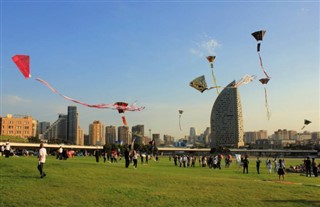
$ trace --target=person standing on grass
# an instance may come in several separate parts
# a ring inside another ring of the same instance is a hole
[[[94,155],[96,159],[97,164],[99,162],[100,154],[100,152],[98,148],[94,151]]]
[[[129,152],[128,148],[125,148],[124,157],[125,155],[125,167],[128,168],[129,166],[130,161],[129,158]]]
[[[61,145],[60,148],[59,147],[58,152],[57,159],[62,160],[63,153],[63,149]]]
[[[311,162],[312,168],[312,170],[315,177],[318,177],[318,172],[317,161],[316,163],[315,158],[312,158],[312,164]]]
[[[279,160],[278,167],[278,171],[277,171],[279,176],[279,180],[280,182],[280,177],[282,177],[282,181],[284,181],[285,170],[285,166],[283,161],[280,159]]]
[[[260,165],[261,161],[260,161],[259,157],[257,157],[256,164],[257,173],[260,174]]]
[[[43,169],[44,168],[44,164],[46,160],[47,153],[46,148],[45,149],[43,143],[40,144],[39,156],[38,165],[38,169],[40,173],[40,178],[42,178],[46,176],[46,174]]]
[[[144,162],[144,158],[142,152],[140,150],[140,156],[141,164],[142,166]]]
[[[307,157],[307,160],[305,160],[306,176],[307,178],[309,174],[310,178],[311,176],[311,162],[310,157]]]
[[[270,175],[271,174],[272,168],[272,163],[270,159],[269,159],[267,164],[267,168]]]
[[[248,175],[248,169],[249,161],[246,155],[245,158],[243,160],[243,173],[245,173],[245,171]]]
[[[146,153],[146,160],[145,161],[147,165],[148,163],[149,157],[148,150]]]
[[[276,157],[273,162],[274,162],[274,173],[277,173],[278,167],[278,162]]]
[[[10,144],[9,138],[6,143],[5,149],[4,153],[5,151],[5,157],[8,158],[9,158],[11,149]]]
[[[138,157],[137,153],[134,149],[132,153],[133,161],[133,166],[135,170],[137,168],[137,164],[138,160],[137,162]]]

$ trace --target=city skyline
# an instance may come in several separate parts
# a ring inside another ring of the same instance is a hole
[[[0,117],[9,114],[27,114],[40,121],[55,122],[59,113],[65,113],[66,108],[73,103],[52,92],[33,79],[37,77],[43,78],[64,95],[89,103],[113,103],[121,101],[147,107],[141,112],[125,112],[129,128],[143,123],[147,135],[150,128],[152,133],[167,134],[178,139],[188,134],[190,127],[196,127],[199,133],[205,131],[210,125],[211,108],[217,97],[215,89],[201,93],[188,86],[189,82],[200,75],[205,75],[209,86],[212,86],[210,67],[205,57],[209,55],[216,55],[214,70],[218,86],[225,86],[233,80],[238,80],[246,74],[257,75],[256,80],[239,88],[243,115],[243,131],[267,130],[269,134],[280,129],[287,129],[300,131],[306,118],[312,122],[303,130],[320,132],[319,90],[319,2],[141,2],[21,2],[1,1],[1,57],[0,62],[1,100]],[[88,125],[98,119],[105,125],[122,126],[121,117],[116,110],[87,108],[76,104],[79,115],[79,125],[88,135]],[[251,33],[265,28],[266,33],[261,45],[261,54],[264,66],[272,78],[266,86],[271,114],[270,120],[267,119],[264,98],[264,88],[258,80],[263,76],[256,51],[256,42]],[[31,59],[31,79],[25,80],[10,58],[17,54],[28,54]],[[181,131],[179,127],[179,110],[183,110],[181,117]]]
[[[178,142],[183,140],[187,140],[187,143],[192,144],[210,144],[208,134],[210,130],[209,127],[202,133],[193,133],[193,135],[186,135],[180,138],[176,138],[170,135],[162,135],[157,133],[149,134],[149,136],[143,135],[145,130],[141,131],[139,130],[144,128],[144,125],[132,126],[132,133],[128,126],[105,126],[100,121],[96,120],[93,123],[89,125],[89,134],[85,135],[82,128],[78,128],[77,142],[72,144],[82,145],[85,144],[102,145],[105,143],[113,143],[121,141],[121,143],[130,143],[130,140],[135,139],[135,134],[142,134],[141,140],[136,140],[136,143],[146,143],[154,139],[158,143],[162,142],[167,143]],[[68,115],[60,114],[57,120],[52,125],[48,122],[39,122],[30,116],[13,116],[9,114],[5,117],[0,117],[5,121],[0,121],[3,125],[1,127],[2,129],[1,134],[21,137],[21,135],[30,137],[30,133],[35,134],[31,137],[37,136],[41,140],[54,141],[70,143],[70,139],[61,133],[68,131],[67,121]],[[306,143],[314,141],[319,138],[320,132],[305,131],[302,133],[298,133],[297,131],[288,129],[279,129],[273,133],[275,134],[270,134],[265,130],[243,132],[243,138],[246,143],[252,143],[252,140],[269,139],[274,141],[278,141],[282,140],[288,143],[289,142],[293,143],[293,141]],[[91,131],[95,124],[98,131]],[[190,131],[195,131],[195,127],[190,127]],[[118,134],[116,133],[116,129],[118,129]],[[28,125],[32,123],[32,127]],[[45,127],[45,131],[41,130]],[[87,137],[87,141],[85,141],[85,137]],[[22,128],[25,131],[21,131]],[[69,113],[69,105],[68,110]]]

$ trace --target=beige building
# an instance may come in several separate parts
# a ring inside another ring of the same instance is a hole
[[[90,145],[105,145],[105,128],[103,124],[99,121],[94,121],[93,123],[89,125],[89,141]]]
[[[30,116],[13,116],[9,114],[5,117],[0,117],[0,126],[1,128],[0,135],[6,135],[24,138],[35,137],[36,135],[37,121],[35,120]]]
[[[244,142],[247,144],[252,144],[256,143],[256,140],[265,139],[269,138],[268,137],[268,135],[267,130],[258,130],[260,131],[246,132],[244,134]]]
[[[84,143],[84,130],[78,126],[77,139],[76,144],[78,145],[82,145],[83,147]]]

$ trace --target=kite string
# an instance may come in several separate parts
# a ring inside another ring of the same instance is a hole
[[[264,73],[269,80],[270,78],[265,70],[263,65],[261,55],[260,57],[260,52],[258,52],[259,59],[260,61],[260,65]]]
[[[219,90],[217,85],[216,80],[213,69],[213,67],[211,67],[212,76],[214,84],[214,87],[216,87],[217,94],[219,94]]]

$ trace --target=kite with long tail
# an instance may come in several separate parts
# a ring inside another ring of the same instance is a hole
[[[105,103],[99,104],[90,104],[83,102],[77,100],[69,97],[59,92],[54,88],[46,81],[40,78],[36,78],[34,79],[40,82],[46,86],[53,92],[58,94],[64,98],[78,104],[80,104],[87,107],[94,108],[103,109],[107,108],[115,110],[118,110],[119,113],[123,113],[126,111],[140,111],[144,109],[146,107],[140,107],[133,105],[135,104],[129,105],[127,104],[129,103],[121,102],[117,102],[113,104],[103,104]],[[30,57],[27,55],[16,55],[12,57],[13,62],[15,63],[20,71],[26,79],[30,78],[31,77],[30,70]],[[122,121],[124,125],[127,125],[127,122],[125,116],[122,116]]]
[[[178,110],[179,114],[179,125],[180,131],[182,131],[181,124],[181,117],[183,113],[183,110]]]
[[[267,73],[263,65],[262,59],[260,53],[260,51],[261,43],[266,32],[265,30],[261,30],[259,31],[253,32],[252,35],[256,40],[257,42],[257,51],[260,63],[260,66],[265,76],[266,77],[259,80],[263,85],[265,85],[269,82],[270,78],[270,77]],[[265,101],[265,105],[267,112],[267,118],[269,121],[270,117],[270,112],[268,102],[268,98],[267,91],[266,87],[264,87]]]
[[[261,68],[266,77],[266,78],[270,79],[270,76],[269,76],[264,68],[262,60],[260,53],[260,49],[261,43],[266,32],[265,30],[260,30],[262,31],[257,31],[253,33],[252,32],[252,36],[257,40],[257,51],[259,58]]]

